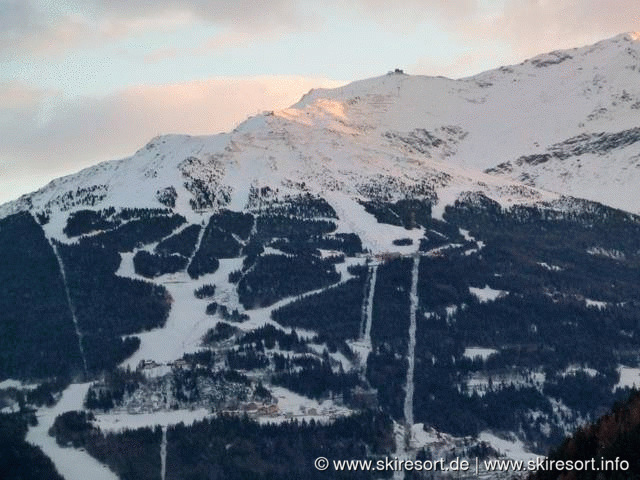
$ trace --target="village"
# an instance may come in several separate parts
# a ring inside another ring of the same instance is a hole
[[[339,394],[331,398],[316,400],[299,395],[279,386],[263,387],[260,381],[235,381],[220,374],[202,375],[191,375],[191,364],[183,359],[163,364],[150,360],[141,360],[135,372],[144,375],[144,381],[139,382],[134,389],[124,391],[121,400],[108,410],[108,414],[126,414],[130,415],[149,414],[180,410],[194,410],[206,409],[213,415],[246,416],[263,423],[297,420],[330,422],[339,417],[352,414],[356,411],[344,405],[343,398]],[[373,389],[365,389],[358,386],[352,392],[351,403],[359,408],[374,408],[377,404],[377,392]],[[110,394],[110,389],[104,381],[95,383],[90,389],[97,398]]]

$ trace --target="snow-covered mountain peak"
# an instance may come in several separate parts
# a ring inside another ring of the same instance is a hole
[[[168,135],[155,138],[128,159],[104,163],[50,183],[41,190],[0,208],[1,216],[18,210],[51,211],[106,206],[159,207],[169,194],[179,212],[197,219],[203,210],[225,207],[240,210],[251,206],[251,193],[265,186],[281,194],[340,192],[354,199],[378,197],[391,200],[416,195],[451,202],[453,192],[479,191],[505,204],[557,197],[542,190],[596,200],[637,213],[640,209],[635,199],[635,187],[640,179],[640,133],[636,130],[640,120],[640,44],[637,33],[627,33],[589,46],[539,55],[518,65],[504,67],[459,80],[438,77],[410,76],[397,71],[332,89],[313,89],[290,108],[251,117],[228,134],[209,136]]]

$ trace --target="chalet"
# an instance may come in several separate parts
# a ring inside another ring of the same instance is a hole
[[[171,364],[174,368],[180,369],[183,369],[187,367],[188,365],[187,361],[183,359],[179,359],[175,361]]]
[[[142,359],[139,363],[137,367],[137,370],[147,370],[155,368],[160,366],[160,364],[159,364],[153,360],[146,360]]]
[[[251,403],[243,404],[242,406],[242,410],[247,412],[254,411],[258,410],[258,405],[254,402],[249,402]]]
[[[264,405],[258,408],[258,412],[261,414],[266,415],[272,415],[270,416],[276,415],[279,413],[279,409],[277,405],[275,404],[271,404],[269,405]]]
[[[385,263],[402,257],[402,254],[401,254],[397,252],[384,252],[382,253],[374,255],[376,259],[382,263]]]

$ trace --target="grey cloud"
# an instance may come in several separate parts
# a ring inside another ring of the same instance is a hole
[[[479,6],[478,0],[459,0],[455,1],[449,0],[400,0],[393,2],[382,0],[356,0],[356,3],[373,12],[384,12],[395,11],[407,13],[434,13],[455,16],[468,16],[472,15],[478,10]],[[411,17],[406,19],[410,21]]]
[[[18,56],[23,52],[44,52],[49,53],[62,50],[94,35],[96,30],[77,16],[66,12],[47,13],[45,4],[41,4],[36,0],[0,0],[0,53]]]
[[[215,24],[222,24],[242,30],[249,28],[260,30],[268,30],[281,27],[304,26],[311,18],[305,11],[300,1],[296,0],[215,0],[211,1],[203,0],[98,0],[95,5],[98,15],[108,18],[140,18],[156,16],[160,13],[187,12],[196,17]]]
[[[105,37],[126,35],[137,29],[150,29],[169,28],[181,22],[199,20],[223,27],[226,36],[221,40],[228,41],[235,34],[250,35],[252,39],[281,34],[289,31],[314,29],[331,19],[322,17],[323,8],[310,9],[307,0],[87,0],[67,0],[56,5],[57,14],[46,13],[51,4],[45,0],[0,0],[0,50],[19,52],[27,50],[56,51],[81,43],[104,41]],[[327,0],[325,12],[343,11],[372,18],[384,27],[400,32],[415,28],[427,20],[435,22],[455,39],[474,48],[491,48],[488,42],[498,40],[507,44],[519,55],[530,55],[542,51],[585,43],[626,31],[639,28],[640,1],[634,0],[502,0],[498,2],[474,0],[358,0],[346,4],[337,0]]]
[[[88,0],[74,5],[72,0],[56,5],[55,13],[51,12],[50,4],[44,0],[0,0],[0,49],[14,54],[23,51],[35,52],[45,50],[49,52],[64,49],[81,43],[102,41],[106,38],[126,35],[136,30],[147,28],[154,29],[162,28],[163,23],[170,28],[178,23],[196,19],[221,26],[228,30],[257,34],[281,32],[308,28],[318,20],[308,13],[299,0],[273,0],[267,1],[235,0],[180,0]]]
[[[0,11],[3,13],[0,16],[0,30],[9,35],[13,35],[17,31],[28,29],[33,12],[31,7],[28,2],[24,2],[16,0],[0,0]]]
[[[445,29],[460,25],[474,18],[480,10],[480,0],[399,0],[395,1],[375,0],[357,0],[351,4],[366,16],[373,18],[381,24],[391,27],[395,30],[402,31],[413,28],[428,20],[434,20],[443,25]]]
[[[47,28],[44,19],[29,1],[13,0],[0,0],[0,49],[14,48],[18,48],[21,43],[43,34]]]

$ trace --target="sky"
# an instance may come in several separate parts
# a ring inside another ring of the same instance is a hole
[[[105,160],[128,157],[155,135],[171,133],[212,134],[231,130],[249,115],[290,106],[311,88],[333,87],[401,68],[408,74],[437,75],[459,78],[503,65],[514,64],[543,52],[586,45],[624,32],[640,30],[640,4],[639,0],[377,0],[266,0],[0,0],[0,204],[39,188],[52,179]]]

